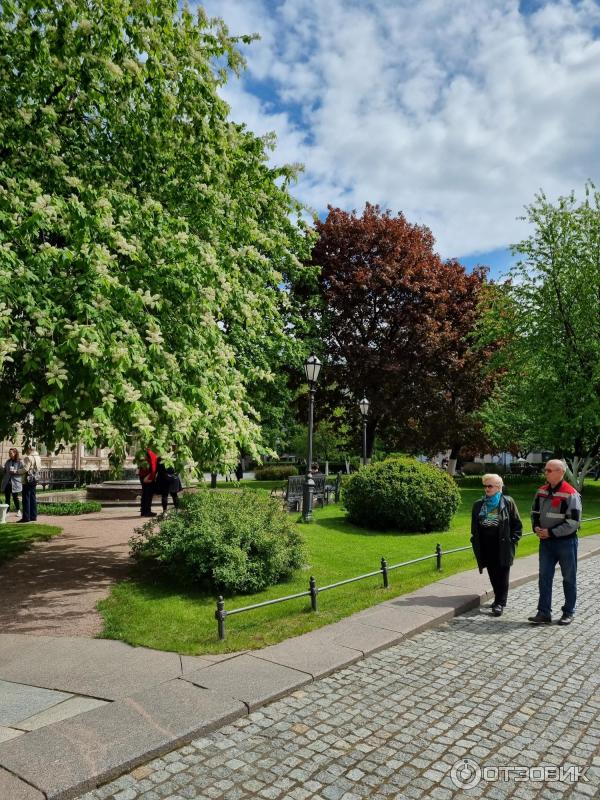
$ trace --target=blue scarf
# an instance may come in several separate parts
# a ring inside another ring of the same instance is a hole
[[[488,512],[495,510],[499,506],[500,500],[502,496],[502,492],[499,490],[497,493],[490,497],[486,495],[484,498],[484,503],[486,507]]]
[[[494,518],[498,516],[499,503],[502,496],[502,491],[499,490],[497,493],[490,497],[484,494],[482,505],[479,513],[479,517],[485,520],[490,516]]]

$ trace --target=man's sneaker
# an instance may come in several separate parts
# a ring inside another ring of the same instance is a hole
[[[501,616],[503,612],[503,608],[502,605],[498,604],[494,604],[491,608],[491,612],[493,616],[497,617]]]
[[[561,618],[558,620],[558,624],[563,626],[571,624],[574,618],[574,615],[565,613],[563,613]]]
[[[551,616],[544,615],[538,612],[536,615],[528,618],[529,622],[536,625],[544,625],[551,624],[552,620]]]

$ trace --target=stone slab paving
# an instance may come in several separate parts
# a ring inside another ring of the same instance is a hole
[[[259,659],[251,655],[244,654],[229,660],[224,670],[224,664],[216,664],[186,674],[184,679],[200,687],[216,690],[242,701],[251,711],[269,700],[274,700],[309,682],[311,678],[305,673]]]
[[[580,604],[575,622],[569,627],[552,626],[530,627],[525,618],[536,610],[537,588],[533,582],[510,591],[508,609],[501,618],[492,618],[488,607],[470,611],[301,688],[284,698],[148,763],[85,795],[82,800],[239,800],[243,798],[347,800],[397,798],[444,800],[475,797],[493,800],[583,800],[600,796],[600,556],[580,562]],[[550,767],[569,769],[558,782]],[[538,770],[523,780],[524,770],[534,767]],[[562,591],[557,577],[555,607]],[[462,785],[469,780],[476,780],[471,789]],[[586,772],[575,780],[577,768]]]
[[[138,763],[142,756],[164,752],[165,748],[187,741],[199,732],[213,729],[246,713],[246,707],[240,702],[208,690],[198,689],[185,681],[176,679],[160,686],[159,692],[151,689],[58,723],[4,743],[1,756],[2,767],[28,784],[42,789],[48,798],[73,797],[73,786],[83,789],[98,785],[98,775],[114,775]]]
[[[50,707],[70,698],[71,694],[43,689],[36,686],[29,686],[0,680],[0,725],[9,726],[20,720],[25,719]]]

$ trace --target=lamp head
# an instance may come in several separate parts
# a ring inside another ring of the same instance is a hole
[[[306,360],[304,364],[304,368],[307,380],[310,386],[314,386],[317,383],[322,364],[318,358],[312,353]]]

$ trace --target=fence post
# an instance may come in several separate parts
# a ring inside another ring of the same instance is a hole
[[[436,553],[437,571],[441,571],[441,567],[442,551],[441,545],[438,543],[436,546]]]
[[[310,576],[309,586],[311,601],[311,607],[313,612],[316,612],[318,609],[318,602],[317,600],[318,590],[314,576]]]
[[[388,588],[389,586],[387,563],[387,562],[383,556],[381,559],[381,569],[383,577],[383,584],[384,588]]]
[[[218,628],[218,635],[220,640],[225,640],[225,618],[227,613],[224,607],[224,598],[220,595],[217,602],[217,609],[215,612],[215,619],[217,620]]]

